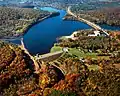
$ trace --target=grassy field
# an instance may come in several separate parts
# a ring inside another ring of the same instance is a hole
[[[52,53],[55,52],[63,50],[61,49],[63,48],[59,46],[55,46],[53,47],[52,47],[50,52]]]
[[[88,69],[91,71],[92,69],[94,71],[99,70],[100,67],[97,65],[88,65]]]

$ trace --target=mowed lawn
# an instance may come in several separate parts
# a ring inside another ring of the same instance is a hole
[[[69,54],[77,56],[79,58],[87,58],[85,57],[97,58],[97,53],[85,53],[78,49],[74,48],[69,48],[69,53],[68,51]]]
[[[52,53],[55,52],[63,50],[62,49],[62,47],[58,46],[54,46],[52,47],[50,52]]]

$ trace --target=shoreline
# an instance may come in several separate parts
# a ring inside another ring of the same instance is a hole
[[[75,31],[71,34],[66,36],[62,36],[58,39],[60,40],[61,39],[65,39],[63,38],[68,39],[70,38],[70,39],[74,38],[77,33],[80,33],[78,32],[83,30],[77,30]],[[94,30],[92,29],[82,29],[85,30]]]
[[[57,16],[61,15],[60,14],[59,12],[53,12],[55,13],[50,13],[49,15],[42,18],[38,20],[37,20],[29,25],[23,33],[22,36],[23,36],[27,33],[30,28],[39,23],[46,19]]]
[[[60,14],[59,12],[52,12],[54,13],[50,13],[46,16],[42,18],[38,19],[36,19],[36,21],[31,23],[31,24],[26,27],[22,33],[15,37],[8,38],[0,39],[1,40],[12,40],[10,39],[15,40],[20,40],[20,36],[22,38],[28,31],[30,28],[39,23],[46,19],[57,16],[61,15]],[[67,36],[61,36],[59,39],[63,37],[68,38],[73,38],[74,40],[74,35],[78,33],[80,31],[78,30],[74,31],[73,30],[72,34],[71,34]],[[91,30],[89,29],[81,29],[84,30]],[[79,20],[75,20],[78,21],[79,23]],[[64,15],[63,19],[65,17]],[[54,46],[55,45],[51,46],[54,47]],[[50,50],[52,49],[51,47]],[[71,21],[72,21],[72,20],[71,19]],[[85,22],[85,24],[86,24],[86,23]],[[57,39],[57,38],[56,37],[56,39]],[[55,43],[54,42],[54,44],[55,44]],[[50,53],[50,52],[49,51],[49,53]]]
[[[68,20],[75,21],[80,21],[75,18],[71,16],[67,16],[67,14],[63,19],[63,20],[67,20],[70,21]],[[110,25],[106,23],[103,23],[99,22],[101,23],[94,22],[95,24],[102,25],[107,25],[108,26],[120,28],[120,25]],[[120,30],[119,28],[118,31]],[[107,28],[107,30],[108,30],[108,29]]]
[[[60,14],[59,12],[52,12],[54,13],[50,13],[49,15],[37,20],[34,22],[33,22],[24,29],[24,31],[19,34],[17,35],[19,36],[10,36],[6,37],[8,36],[1,38],[0,39],[1,40],[10,40],[10,39],[14,40],[22,38],[28,31],[30,28],[39,23],[46,19],[57,16],[61,15]]]

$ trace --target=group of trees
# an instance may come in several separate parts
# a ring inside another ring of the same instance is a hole
[[[93,71],[89,72],[88,78],[83,84],[83,88],[82,88],[86,94],[86,95],[91,96],[109,96],[107,95],[112,96],[119,96],[120,94],[120,89],[119,91],[120,87],[120,77],[119,73],[120,75],[120,70],[115,68],[114,66],[109,63],[110,64],[105,64],[105,61],[104,63],[99,66],[101,66],[101,70],[97,71]]]
[[[34,73],[34,68],[32,60],[30,59],[28,55],[24,53],[25,52],[18,47],[18,46],[2,42],[0,42],[1,47],[0,48],[0,95],[5,96],[19,96],[24,95],[26,96],[34,94],[34,95],[36,94],[38,96],[43,96],[43,94],[50,94],[50,92],[46,92],[47,89],[45,88],[50,88],[53,86],[62,79],[64,78],[64,76],[60,70],[53,66],[45,63],[39,63],[41,64],[41,68],[39,74]]]
[[[120,63],[120,59],[119,61],[120,55],[119,48],[113,51],[110,47],[113,46],[114,49],[114,47],[117,42],[115,38],[112,38],[115,40],[109,40],[110,38],[101,37],[87,38],[86,39],[88,33],[92,31],[88,30],[87,32],[82,31],[82,32],[75,35],[75,36],[80,38],[73,40],[66,40],[59,42],[59,43],[61,47],[64,42],[66,47],[72,47],[67,45],[66,46],[67,42],[71,45],[70,41],[71,42],[75,43],[75,47],[72,48],[83,48],[84,51],[86,47],[81,46],[83,45],[88,46],[92,42],[96,42],[95,39],[99,42],[104,42],[105,46],[108,46],[108,43],[111,43],[107,50],[111,50],[112,51],[106,51],[112,53],[109,60],[104,59],[106,58],[100,59],[98,55],[98,59],[94,59],[91,57],[89,57],[81,59],[68,53],[66,53],[55,61],[53,62],[48,63],[42,62],[40,60],[40,67],[39,74],[34,73],[32,62],[28,56],[17,46],[10,44],[2,42],[0,42],[0,95],[7,96],[19,96],[23,95],[28,96],[87,96],[85,95],[94,96],[103,96],[101,95],[108,96],[119,96],[120,90],[119,91],[120,81],[120,71],[118,67],[116,67],[116,63],[118,66]],[[57,68],[51,65],[52,63],[60,67],[65,73],[64,75],[58,68]],[[91,70],[90,66],[97,66],[97,69],[92,68]],[[76,45],[77,41],[78,43],[76,47]],[[104,51],[101,53],[105,53]],[[83,37],[81,36],[84,35]],[[96,44],[98,43],[93,43]]]
[[[87,15],[91,15],[89,16],[94,17],[93,20],[91,18],[90,20],[97,23],[105,24],[119,26],[120,24],[120,8],[118,7],[116,8],[105,8],[100,10],[96,10],[88,12],[87,11]]]
[[[91,50],[93,52],[98,52],[99,49],[99,52],[103,52],[107,53],[111,52],[116,51],[118,50],[120,45],[119,44],[114,38],[104,37],[96,37],[82,36],[78,36],[78,39],[77,40],[67,39],[69,40],[64,40],[58,44],[59,46],[64,47],[74,48],[78,48],[84,51],[85,52],[89,52]]]
[[[94,60],[89,58],[90,59],[84,58],[86,59],[85,62],[82,62],[78,59],[73,57],[68,57],[64,56],[64,60],[63,57],[62,57],[57,60],[58,64],[66,71],[65,79],[62,80],[57,83],[51,88],[54,88],[49,90],[52,90],[50,94],[53,94],[49,96],[56,96],[58,95],[56,94],[61,94],[57,96],[61,96],[61,95],[65,96],[67,95],[70,96],[87,96],[85,95],[92,96],[103,96],[101,95],[108,96],[119,96],[120,94],[119,85],[120,87],[120,70],[114,66],[114,59],[116,59],[120,57],[111,58],[111,60],[107,60],[101,59]],[[97,65],[98,67],[98,69],[94,70],[90,70],[88,66],[86,66],[86,64],[91,65]],[[119,61],[118,65],[120,63]],[[75,60],[77,59],[77,61]],[[56,65],[56,62],[55,63]],[[63,67],[64,66],[66,67]]]
[[[16,93],[17,88],[18,90],[18,84],[19,86],[18,81],[20,84],[21,80],[25,81],[23,80],[28,78],[27,77],[31,75],[32,71],[31,69],[30,71],[29,65],[30,59],[26,54],[25,55],[21,49],[12,45],[5,44],[4,46],[0,48],[0,94],[9,95],[13,93]]]
[[[116,7],[112,8],[108,7],[109,8],[102,8],[98,9],[100,8],[91,10],[84,11],[78,10],[80,6],[79,7],[75,7],[71,10],[78,15],[83,18],[92,21],[90,22],[94,22],[100,24],[106,24],[115,26],[119,26],[120,24],[120,7]]]
[[[26,29],[29,25],[35,22],[48,15],[49,15],[49,13],[44,11],[40,11],[32,9],[22,8],[18,8],[4,7],[0,7],[0,38],[6,37],[15,36],[22,34]]]
[[[53,89],[55,90],[51,91],[52,96],[58,96],[55,94],[60,94],[59,96],[61,95],[66,96],[65,94],[69,94],[68,96],[87,96],[85,95],[92,96],[116,96],[120,95],[119,87],[120,85],[120,66],[119,68],[120,60],[120,47],[119,43],[117,39],[118,35],[112,38],[102,37],[91,37],[87,38],[87,36],[90,31],[91,34],[91,30],[86,30],[87,32],[85,33],[82,29],[82,31],[74,36],[79,37],[77,40],[73,40],[67,39],[62,40],[56,45],[70,48],[80,48],[84,50],[89,47],[86,47],[92,44],[90,43],[94,42],[94,45],[98,47],[92,48],[94,49],[93,52],[97,52],[95,50],[95,48],[102,50],[101,53],[104,57],[103,58],[99,58],[100,56],[99,57],[100,53],[97,57],[97,59],[90,57],[85,58],[81,59],[77,57],[70,54],[69,52],[55,61],[54,64],[58,65],[65,71],[66,75],[65,74],[65,79],[60,81],[56,84],[54,85]],[[110,57],[110,59],[106,59],[106,55],[105,54],[106,52],[112,54],[108,57]],[[104,46],[102,47],[101,47],[98,46],[105,45],[106,46],[108,51],[104,51],[106,50]],[[75,44],[76,45],[71,47],[71,44]],[[91,70],[90,66],[93,67]],[[97,45],[97,42],[101,42],[99,43]],[[74,94],[71,95],[71,92],[72,93]]]
[[[119,85],[120,87],[120,71],[118,67],[117,68],[114,66],[114,62],[116,65],[115,59],[116,59],[120,58],[120,55],[119,55],[115,57],[110,59],[111,60],[99,59],[99,56],[97,60],[95,60],[91,58],[85,58],[85,60],[86,61],[82,62],[78,59],[78,63],[76,62],[75,64],[76,57],[71,57],[73,58],[67,57],[65,56],[63,60],[63,57],[62,57],[57,60],[60,63],[58,63],[61,67],[62,68],[69,73],[65,73],[68,75],[66,75],[64,80],[62,80],[56,84],[54,86],[55,90],[52,91],[53,96],[57,96],[56,93],[59,94],[69,94],[68,96],[87,96],[85,95],[92,96],[119,96],[120,94]],[[89,67],[86,65],[88,64],[89,66],[93,65],[91,66],[97,65],[98,67],[99,68],[90,70]],[[118,61],[117,63],[119,66],[120,62],[120,61]],[[72,95],[69,93],[73,93],[73,95]],[[63,67],[64,65],[65,67],[65,68]],[[62,95],[65,96],[67,95]],[[80,70],[77,70],[78,69]]]

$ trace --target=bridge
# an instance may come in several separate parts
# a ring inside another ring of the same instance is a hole
[[[109,34],[103,29],[99,26],[94,23],[80,17],[74,13],[70,10],[71,8],[71,6],[69,6],[67,10],[67,13],[72,16],[78,19],[78,20],[83,22],[87,24],[96,30],[98,30],[104,33],[105,34],[107,35],[105,36],[109,36]]]

